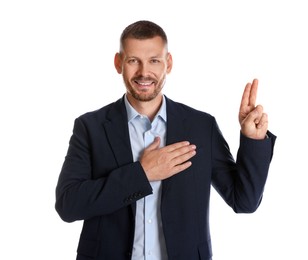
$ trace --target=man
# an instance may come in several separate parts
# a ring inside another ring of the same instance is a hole
[[[239,114],[239,120],[241,128],[240,143],[236,163],[234,160],[213,116],[173,101],[161,93],[167,76],[172,70],[172,57],[168,50],[166,34],[160,26],[148,21],[139,21],[128,26],[121,35],[120,50],[115,56],[114,62],[117,73],[122,74],[127,93],[117,101],[96,111],[85,114],[76,119],[67,154],[59,178],[56,190],[56,209],[62,219],[68,222],[84,220],[77,255],[78,260],[98,259],[102,260],[141,259],[167,259],[184,260],[211,259],[212,255],[209,227],[209,207],[211,184],[235,212],[250,213],[257,209],[261,201],[276,137],[267,130],[268,120],[261,106],[255,106],[258,82],[256,79],[246,85],[242,99]]]

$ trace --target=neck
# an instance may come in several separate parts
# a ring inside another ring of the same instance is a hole
[[[160,94],[150,101],[141,101],[137,100],[134,98],[129,94],[127,94],[127,98],[129,102],[134,108],[137,112],[143,115],[145,115],[152,121],[159,110],[161,106],[162,102],[163,95],[161,94]]]

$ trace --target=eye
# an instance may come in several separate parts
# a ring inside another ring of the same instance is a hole
[[[151,59],[151,61],[150,62],[154,64],[156,63],[160,63],[160,60],[158,59]]]
[[[134,58],[132,58],[128,60],[128,63],[131,64],[137,64],[138,62],[138,60]]]

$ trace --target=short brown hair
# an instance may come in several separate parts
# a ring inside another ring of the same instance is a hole
[[[160,36],[167,46],[168,42],[167,36],[163,29],[158,25],[150,21],[145,20],[141,20],[136,22],[135,22],[127,26],[123,31],[120,38],[120,49],[122,49],[124,45],[124,41],[129,38],[138,39],[142,40],[143,39],[150,39],[155,37]]]

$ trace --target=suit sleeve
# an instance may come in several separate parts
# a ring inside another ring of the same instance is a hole
[[[56,188],[56,202],[55,207],[58,213],[63,220],[69,222],[87,219],[97,216],[112,213],[135,202],[137,200],[152,193],[151,187],[139,162],[133,162],[113,168],[101,174],[104,177],[93,178],[92,152],[90,137],[88,130],[82,120],[79,117],[75,122],[72,136],[69,143],[68,151],[61,170]],[[107,167],[108,164],[108,158],[105,158]]]
[[[270,164],[273,154],[274,145],[276,137],[272,133],[268,132],[268,138],[261,140],[255,140],[248,138],[241,134],[240,137],[240,145],[237,154],[236,161],[234,161],[228,146],[219,129],[215,121],[213,132],[212,145],[213,164],[212,181],[213,186],[232,209],[237,213],[253,213],[259,206],[263,197],[263,193],[267,178]]]

